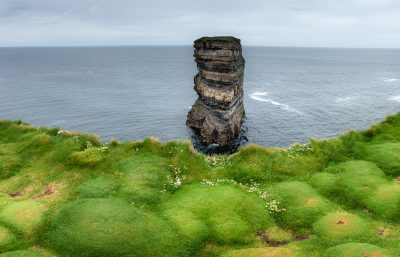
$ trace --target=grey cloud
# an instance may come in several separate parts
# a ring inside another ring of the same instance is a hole
[[[396,0],[302,0],[178,0],[68,0],[0,0],[0,46],[49,45],[165,45],[188,45],[198,36],[209,35],[231,34],[242,38],[244,44],[251,45],[363,47],[398,47],[400,43],[400,2]]]

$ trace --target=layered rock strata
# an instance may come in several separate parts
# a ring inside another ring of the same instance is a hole
[[[204,37],[194,41],[194,55],[199,73],[194,78],[194,88],[199,97],[194,104],[188,114],[186,123],[200,134],[203,144],[209,145],[215,143],[221,146],[225,146],[239,135],[241,124],[244,116],[243,97],[243,78],[245,62],[242,56],[242,49],[239,39],[232,37]]]

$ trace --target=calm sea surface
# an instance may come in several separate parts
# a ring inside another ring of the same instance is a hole
[[[39,126],[48,126],[99,134],[104,141],[113,138],[123,140],[140,140],[147,136],[155,136],[164,141],[172,139],[185,139],[190,137],[190,131],[185,124],[186,115],[197,96],[193,88],[193,77],[196,72],[192,47],[55,47],[51,48],[0,48],[0,119],[21,119]],[[247,135],[249,142],[269,146],[287,146],[297,141],[305,143],[310,137],[319,138],[333,137],[349,129],[363,129],[381,120],[386,116],[400,111],[400,50],[368,49],[277,48],[271,47],[244,47],[244,55],[246,62],[244,85]]]

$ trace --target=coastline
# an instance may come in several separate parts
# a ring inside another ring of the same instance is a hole
[[[272,255],[279,252],[283,256],[339,256],[343,252],[378,253],[384,256],[397,256],[400,252],[400,226],[398,222],[400,207],[400,112],[363,131],[349,131],[335,138],[320,140],[311,139],[305,144],[295,144],[287,148],[269,148],[251,144],[240,148],[237,153],[230,155],[206,155],[196,151],[188,140],[162,143],[155,138],[146,138],[142,141],[130,142],[111,141],[104,144],[94,135],[43,127],[35,127],[21,121],[0,121],[0,232],[4,235],[0,240],[0,253],[11,254],[19,252],[25,256],[125,256],[132,254],[139,256],[247,256]]]

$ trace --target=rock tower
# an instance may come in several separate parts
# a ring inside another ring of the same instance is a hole
[[[245,62],[242,56],[242,49],[240,39],[232,37],[204,37],[194,41],[194,55],[197,66],[199,72],[194,76],[194,88],[199,97],[195,102],[188,114],[186,123],[200,134],[202,143],[208,145],[216,143],[221,146],[225,146],[239,135],[241,124],[245,114],[243,104],[243,78]]]

